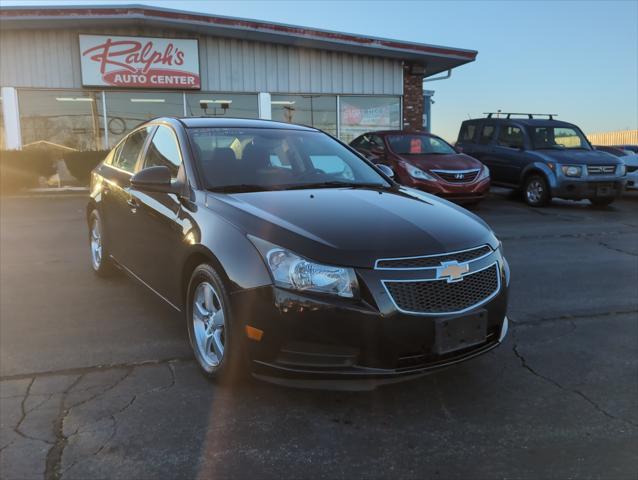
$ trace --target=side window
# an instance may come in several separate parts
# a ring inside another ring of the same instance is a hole
[[[119,156],[123,143],[123,142],[119,144],[118,144],[116,148],[110,153],[106,159],[105,158],[104,164],[109,165],[114,165],[114,163]]]
[[[481,130],[478,143],[484,145],[489,144],[494,134],[495,129],[494,125],[484,125]]]
[[[146,127],[131,134],[119,148],[119,152],[112,162],[113,166],[128,172],[133,173],[139,156],[152,127]]]
[[[371,146],[372,148],[385,150],[385,146],[383,140],[380,136],[376,135],[372,135],[370,138]]]
[[[363,135],[356,140],[356,144],[355,147],[357,148],[370,149],[372,146],[369,135]]]
[[[165,166],[169,168],[172,178],[176,179],[179,168],[182,162],[178,144],[175,136],[171,129],[165,126],[160,125],[157,129],[148,148],[144,165],[145,167],[158,166]]]
[[[499,132],[498,140],[498,144],[502,146],[513,148],[524,148],[524,139],[522,131],[519,127],[502,125]]]
[[[357,138],[351,142],[351,146],[354,148],[358,148],[363,146],[364,137],[362,136]]]
[[[461,129],[459,134],[458,141],[465,142],[472,142],[474,139],[476,131],[476,124],[464,124]]]

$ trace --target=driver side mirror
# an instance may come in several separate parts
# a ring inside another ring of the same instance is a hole
[[[164,166],[152,166],[144,169],[135,174],[131,179],[131,187],[137,190],[147,192],[172,193],[177,193],[178,189],[173,185],[172,180],[171,173],[168,167]]]
[[[385,175],[390,178],[394,178],[395,174],[392,168],[384,164],[376,164],[376,167]]]

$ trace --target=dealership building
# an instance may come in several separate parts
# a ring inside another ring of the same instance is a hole
[[[0,10],[1,149],[18,149],[45,142],[78,150],[109,148],[139,123],[157,116],[200,116],[262,118],[315,126],[348,142],[364,131],[388,129],[422,129],[424,120],[424,78],[446,77],[452,69],[475,60],[477,51],[364,36],[289,25],[140,6],[117,6],[77,7],[5,7]]]

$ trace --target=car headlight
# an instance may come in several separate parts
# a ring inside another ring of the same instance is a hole
[[[353,298],[359,289],[354,269],[320,264],[305,259],[285,249],[277,247],[270,250],[266,253],[266,263],[271,272],[276,285],[293,290],[308,291],[337,295],[342,297]]]
[[[616,174],[619,176],[624,176],[626,173],[626,165],[623,163],[622,163],[618,165],[616,169]]]
[[[412,178],[422,180],[437,181],[433,177],[419,168],[407,163],[402,163],[407,172]]]
[[[478,181],[479,180],[483,180],[481,179],[489,178],[490,174],[489,168],[488,167],[484,165],[479,175]]]
[[[580,166],[566,165],[562,165],[561,168],[563,175],[570,177],[580,177],[582,173],[582,167]]]

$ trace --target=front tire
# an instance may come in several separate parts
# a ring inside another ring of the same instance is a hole
[[[93,270],[96,275],[103,278],[113,275],[115,269],[109,254],[105,241],[102,219],[97,209],[93,209],[89,216],[89,240],[91,264]]]
[[[206,377],[221,383],[226,383],[243,378],[247,370],[246,366],[243,361],[243,347],[239,327],[239,322],[234,319],[230,307],[230,300],[223,279],[211,265],[201,263],[193,272],[188,286],[187,295],[186,321],[190,344],[201,371]]]
[[[551,196],[549,186],[546,179],[540,175],[531,175],[525,179],[523,190],[523,200],[529,205],[533,207],[542,207],[548,205],[551,200]]]

